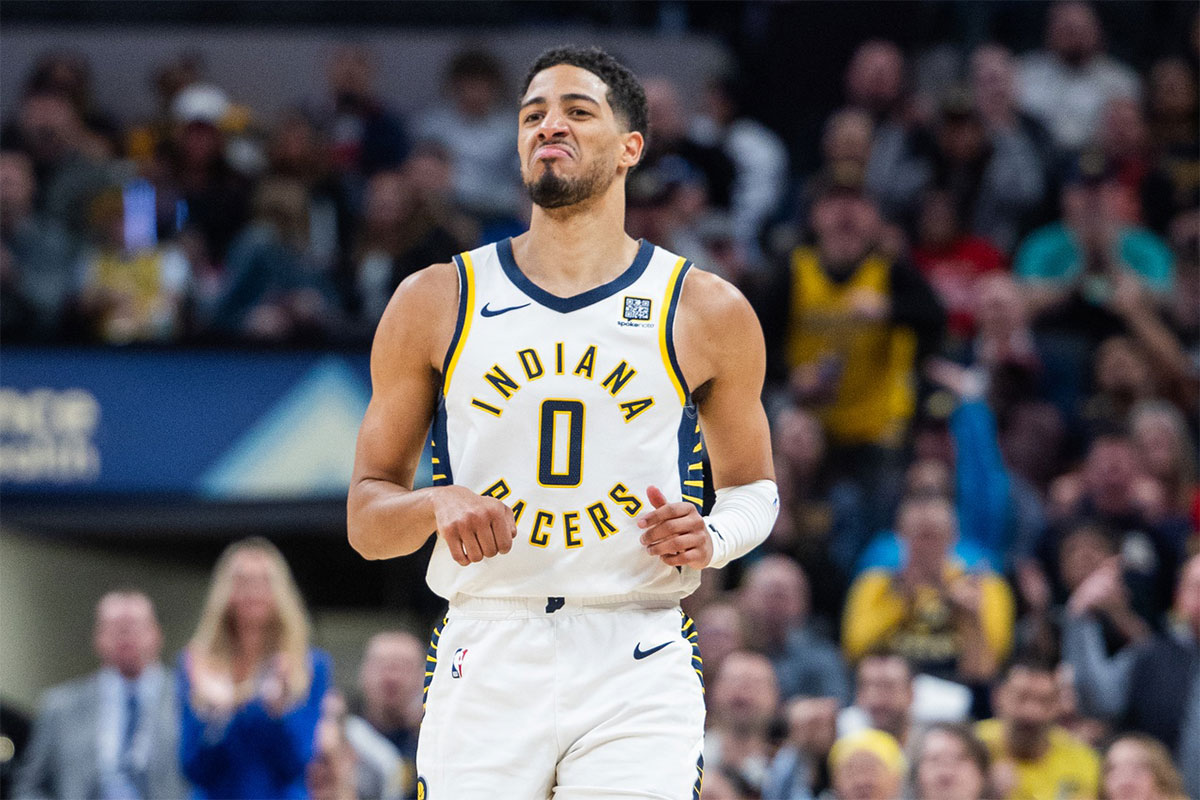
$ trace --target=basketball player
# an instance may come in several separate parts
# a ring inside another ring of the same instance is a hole
[[[348,519],[350,542],[367,559],[411,554],[437,534],[426,580],[450,604],[447,617],[435,632],[426,674],[427,703],[418,746],[419,794],[433,800],[632,798],[691,799],[701,791],[704,708],[695,630],[677,604],[699,584],[701,568],[723,566],[764,540],[778,512],[767,425],[760,399],[765,361],[762,333],[750,306],[733,287],[680,257],[624,233],[625,178],[644,152],[647,112],[643,89],[630,72],[602,51],[563,48],[541,55],[529,72],[517,115],[521,169],[534,205],[529,233],[478,248],[404,280],[379,323],[371,360],[374,393],[359,435]],[[413,476],[431,423],[435,486],[412,491]],[[702,429],[718,495],[710,516],[702,517]]]

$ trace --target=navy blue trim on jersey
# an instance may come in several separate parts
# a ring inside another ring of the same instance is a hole
[[[444,486],[453,484],[453,476],[448,446],[447,429],[447,413],[445,395],[439,390],[437,404],[431,430],[432,477],[434,486]]]
[[[423,694],[422,707],[425,708],[434,673],[436,668],[438,647],[443,630],[448,621],[448,614],[435,627],[432,633],[429,647],[427,651],[423,684]]]
[[[698,642],[698,632],[692,619],[686,613],[681,610],[681,636],[690,643],[692,650],[692,666],[698,677],[703,694],[705,690],[703,671],[703,663]]]
[[[684,500],[690,501],[701,511],[704,498],[704,489],[703,448],[697,449],[701,442],[697,405],[689,396],[688,403],[681,412],[680,422],[677,433],[678,459],[678,469],[681,493]]]
[[[654,251],[654,245],[643,239],[634,260],[627,269],[611,281],[582,293],[568,298],[556,296],[538,286],[522,273],[513,256],[511,238],[497,242],[496,248],[502,269],[511,282],[532,299],[542,305],[560,313],[567,313],[581,309],[613,295],[634,283],[644,272]]]
[[[459,299],[455,329],[451,341],[444,358],[442,373],[444,379],[449,369],[452,357],[457,348],[464,329],[467,313],[469,286],[464,262],[461,255],[454,255],[453,261],[457,269],[459,285]]]
[[[671,366],[681,385],[685,395],[690,397],[690,390],[683,373],[678,363],[674,343],[674,319],[685,278],[693,263],[689,259],[680,270],[671,294],[665,323],[666,327],[665,334],[666,347]]]

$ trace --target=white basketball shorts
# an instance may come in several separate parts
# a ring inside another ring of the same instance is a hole
[[[617,598],[524,598],[502,599],[457,597],[433,638],[426,674],[426,707],[417,752],[418,795],[423,800],[593,800],[612,798],[653,798],[657,800],[698,800],[700,794],[704,721],[703,682],[694,626],[677,605]]]

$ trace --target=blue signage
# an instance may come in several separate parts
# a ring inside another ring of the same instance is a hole
[[[351,476],[356,435],[370,396],[368,357],[364,354],[169,350],[51,349],[5,347],[0,353],[0,492],[9,497],[140,496],[219,501],[333,499],[344,496]]]

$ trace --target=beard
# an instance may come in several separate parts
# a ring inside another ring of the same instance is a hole
[[[525,186],[534,205],[547,209],[555,209],[579,204],[601,193],[608,188],[614,176],[609,175],[607,181],[603,164],[595,163],[592,168],[579,177],[569,178],[556,173],[552,164],[547,163],[539,178],[525,181]]]

